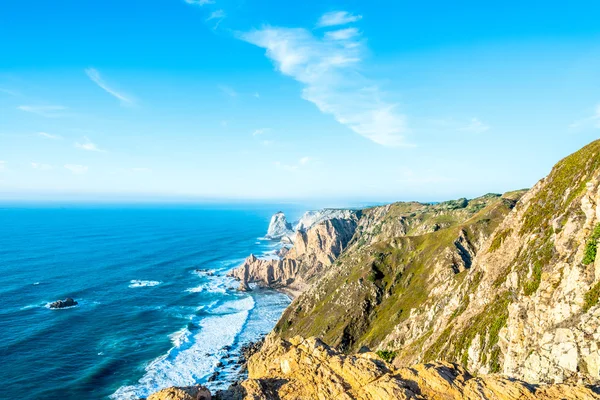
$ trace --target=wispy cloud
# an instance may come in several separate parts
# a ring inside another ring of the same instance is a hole
[[[105,152],[105,150],[99,148],[96,144],[92,142],[89,138],[85,137],[85,141],[83,143],[77,142],[75,143],[75,147],[76,147],[83,150],[90,151],[101,152]]]
[[[347,29],[342,29],[334,31],[326,32],[325,34],[325,38],[332,40],[346,40],[350,39],[359,35],[359,31],[355,28],[345,28]]]
[[[38,105],[34,106],[30,105],[22,105],[17,107],[19,110],[39,115],[48,118],[56,118],[61,117],[67,115],[63,112],[69,108],[59,105]]]
[[[331,26],[344,25],[350,23],[355,22],[363,18],[361,15],[354,15],[346,11],[336,11],[332,12],[329,12],[322,15],[317,24],[317,27],[327,27]]]
[[[274,144],[274,141],[272,140],[263,140],[262,143],[264,146],[270,146]]]
[[[0,87],[0,93],[4,93],[9,95],[12,96],[16,97],[20,96],[20,93],[16,91]]]
[[[217,22],[216,23],[213,28],[214,29],[218,28],[219,25],[226,16],[225,10],[219,9],[210,13],[210,14],[206,20],[207,22],[215,20]]]
[[[62,136],[48,133],[46,132],[38,132],[38,135],[47,139],[56,140],[61,140],[62,138]]]
[[[214,4],[216,2],[213,0],[183,0],[188,4],[197,5],[202,6],[210,4]]]
[[[265,55],[273,61],[278,71],[303,84],[302,97],[316,105],[323,113],[332,115],[338,122],[347,126],[355,132],[379,144],[386,146],[407,146],[404,136],[408,131],[405,116],[398,112],[397,105],[383,99],[386,94],[376,84],[359,73],[364,43],[357,35],[351,40],[337,40],[326,36],[322,38],[316,37],[310,31],[300,28],[281,28],[266,26],[261,29],[251,31],[240,35],[241,39],[267,50]],[[333,21],[331,16],[324,21]]]
[[[94,68],[86,68],[85,72],[89,78],[101,88],[114,97],[121,101],[121,105],[134,105],[134,100],[125,94],[121,93],[107,85],[103,79],[98,71]]]
[[[2,160],[0,160],[0,172],[1,172],[6,170],[6,166],[7,162]]]
[[[137,172],[141,173],[146,172],[151,172],[152,170],[152,169],[144,167],[135,167],[131,169],[133,172]]]
[[[600,128],[600,103],[595,108],[593,114],[590,116],[576,121],[570,124],[569,128],[573,129],[586,128],[584,127]]]
[[[300,158],[296,164],[286,164],[279,161],[277,161],[273,164],[279,169],[280,169],[291,172],[295,172],[299,171],[302,167],[307,165],[311,160],[311,158],[307,156]]]
[[[257,136],[262,135],[270,131],[270,128],[262,128],[254,130],[252,134],[253,136]]]
[[[460,128],[458,129],[461,131],[479,134],[488,131],[490,128],[490,126],[484,123],[480,120],[479,119],[474,117],[470,121],[467,125]]]
[[[80,175],[84,174],[88,172],[88,166],[81,165],[77,164],[66,164],[65,163],[64,168],[70,171],[74,174]]]
[[[224,85],[219,85],[218,87],[220,91],[230,97],[237,97],[238,95],[238,93],[232,88],[228,86]]]
[[[33,169],[44,170],[49,170],[53,168],[52,165],[48,164],[33,162],[32,161],[31,166]]]

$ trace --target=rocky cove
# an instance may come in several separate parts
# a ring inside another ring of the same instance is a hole
[[[296,224],[289,223],[283,213],[274,214],[266,236],[283,244],[276,257],[262,259],[252,255],[229,273],[240,282],[240,290],[268,287],[288,292],[294,299],[260,349],[247,360],[248,378],[212,396],[223,399],[599,399],[600,391],[600,261],[595,254],[600,233],[600,141],[595,141],[557,163],[550,173],[530,189],[436,203],[402,202],[356,210],[326,210],[308,213]],[[148,397],[153,400],[211,398],[211,394],[201,388],[170,388]]]

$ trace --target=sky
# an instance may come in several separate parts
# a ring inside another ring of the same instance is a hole
[[[510,1],[376,1],[170,0],[40,1],[0,0],[0,200],[105,199],[143,201],[148,199],[321,200],[331,205],[354,201],[381,202],[405,200],[438,201],[531,187],[560,159],[599,137],[600,127],[600,2]]]

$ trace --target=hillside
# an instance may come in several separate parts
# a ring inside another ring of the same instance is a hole
[[[548,176],[540,181],[529,192],[511,192],[500,197],[491,195],[470,201],[462,200],[430,206],[414,203],[401,203],[365,210],[351,243],[325,275],[288,307],[274,331],[283,338],[317,336],[347,352],[358,350],[363,345],[391,352],[396,366],[441,359],[459,363],[477,373],[500,373],[532,382],[597,381],[600,371],[599,339],[600,309],[596,304],[600,293],[600,262],[595,262],[596,242],[599,236],[600,141],[596,141],[559,162]]]

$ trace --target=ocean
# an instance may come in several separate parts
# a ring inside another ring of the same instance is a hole
[[[232,356],[244,342],[256,340],[271,330],[290,300],[284,294],[263,289],[245,293],[236,291],[237,282],[226,276],[227,271],[241,263],[248,254],[267,255],[277,249],[278,244],[261,238],[266,232],[270,216],[283,207],[250,205],[71,205],[0,205],[0,299],[0,398],[36,398],[50,400],[138,399],[164,387],[175,385],[207,384],[212,390],[224,388],[236,375]],[[72,296],[79,304],[72,308],[53,310],[47,307],[47,303]],[[303,210],[289,206],[283,210],[289,215],[298,217]],[[217,381],[207,382],[217,369],[221,372]]]

